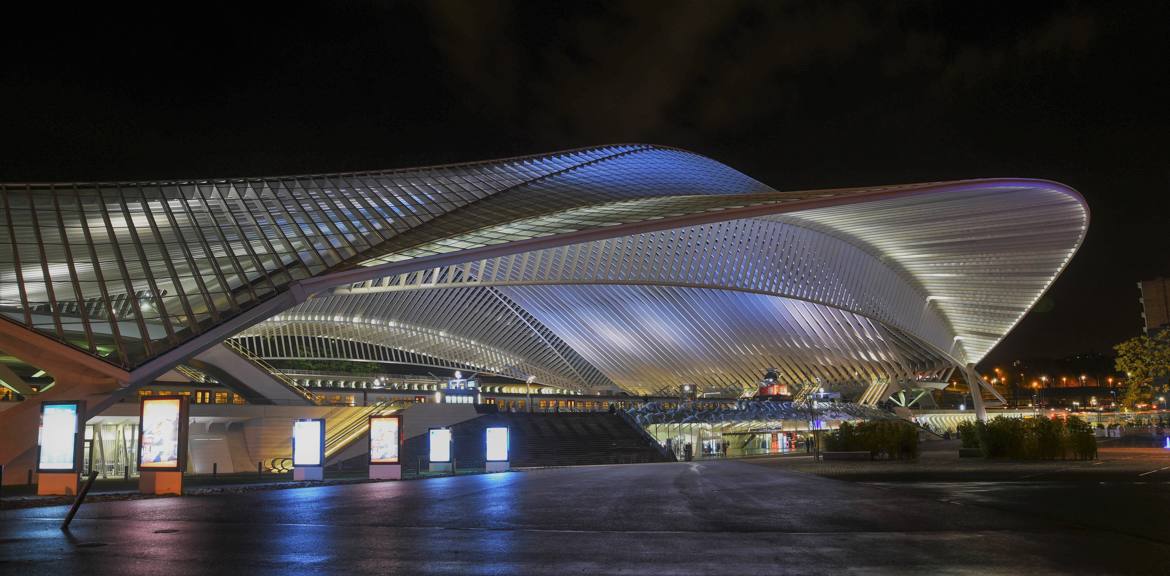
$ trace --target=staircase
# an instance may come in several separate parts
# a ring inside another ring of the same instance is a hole
[[[351,407],[339,407],[326,414],[325,465],[329,466],[364,454],[367,448],[359,441],[367,437],[369,429],[369,417],[395,413],[404,407],[405,403],[397,402],[379,402],[366,407],[355,408]],[[286,472],[292,469],[291,456],[280,456],[267,461],[267,469],[272,472]]]
[[[510,430],[510,462],[513,467],[558,466],[653,462],[669,461],[655,442],[638,429],[616,414],[594,413],[493,413],[451,425],[454,450],[453,455],[459,468],[482,468],[484,464],[484,429],[494,426],[507,426]],[[412,456],[403,459],[405,470],[410,471],[417,467],[420,459],[425,463],[427,439],[424,435],[407,440],[406,453]]]
[[[223,385],[235,391],[252,404],[312,405],[316,403],[312,394],[305,388],[286,376],[277,369],[229,340],[227,340],[192,358],[189,363],[193,367],[214,378]]]

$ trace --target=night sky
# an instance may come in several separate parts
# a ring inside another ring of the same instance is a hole
[[[781,190],[904,183],[982,177],[1033,177],[1057,180],[1078,189],[1089,201],[1093,218],[1085,245],[1052,290],[990,357],[993,362],[1103,350],[1140,331],[1137,280],[1170,274],[1170,88],[1170,3],[1007,2],[997,8],[988,3],[868,2],[635,2],[624,5],[486,2],[358,3],[333,14],[281,3],[222,12],[78,12],[58,6],[39,14],[8,14],[0,44],[0,180],[8,182],[243,176],[378,169],[484,159],[617,142],[645,142],[682,147],[715,158]]]

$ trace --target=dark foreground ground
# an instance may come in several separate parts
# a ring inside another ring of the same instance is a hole
[[[557,574],[1068,574],[1170,573],[1170,469],[1145,473],[1170,464],[1170,457],[1156,451],[1114,451],[1103,454],[1103,463],[959,463],[948,450],[927,454],[917,463],[814,463],[806,458],[583,467],[421,480],[86,504],[69,534],[57,530],[66,508],[42,507],[0,512],[0,575],[137,574]],[[968,467],[962,478],[947,478],[946,467]],[[927,482],[907,482],[907,470],[929,477]],[[1064,468],[1085,472],[1072,477]]]

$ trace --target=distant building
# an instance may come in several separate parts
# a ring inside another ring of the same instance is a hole
[[[1144,323],[1144,329],[1148,335],[1151,330],[1156,330],[1161,328],[1170,327],[1170,280],[1163,277],[1139,282],[1138,287],[1141,293],[1140,303],[1142,304],[1142,316]]]

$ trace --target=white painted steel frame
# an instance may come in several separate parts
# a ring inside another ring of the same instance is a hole
[[[636,284],[642,292],[707,290],[790,300],[850,313],[833,321],[835,337],[853,339],[840,325],[882,327],[888,356],[859,369],[905,375],[941,358],[959,365],[979,359],[1016,323],[1067,263],[1084,236],[1089,214],[1079,194],[1057,183],[1032,180],[996,180],[780,193],[713,161],[682,151],[643,145],[622,145],[494,162],[387,172],[250,179],[108,184],[2,185],[6,244],[0,241],[0,310],[7,320],[127,370],[132,382],[147,381],[200,350],[299,303],[315,292],[383,277],[504,258],[520,259],[524,273],[501,284],[475,286],[518,303],[525,291],[555,284],[548,273],[562,246],[596,243],[611,249],[608,270],[557,270],[566,291],[601,284]],[[528,319],[521,305],[527,335],[495,343],[500,354],[525,341],[532,344],[522,356],[532,367],[578,380],[582,387],[605,385],[606,374],[581,376],[594,362],[583,362],[548,325],[556,318]],[[791,254],[742,245],[780,238],[795,250]],[[777,277],[735,267],[747,260],[785,271]],[[741,242],[729,252],[695,240],[704,237]],[[804,329],[830,334],[824,324],[803,322]],[[663,249],[638,249],[661,239]]]

